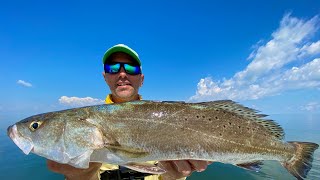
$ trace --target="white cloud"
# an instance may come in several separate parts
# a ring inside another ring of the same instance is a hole
[[[315,111],[320,109],[320,103],[316,102],[309,102],[309,103],[302,107],[301,108],[302,110],[309,111]]]
[[[320,41],[310,42],[312,38],[319,29],[320,21],[318,15],[308,20],[303,20],[289,16],[291,15],[287,13],[280,22],[280,26],[276,31],[272,33],[272,38],[263,45],[260,41],[248,58],[251,61],[245,69],[236,73],[231,79],[215,80],[210,77],[206,77],[200,80],[197,86],[197,93],[189,99],[192,101],[202,101],[222,99],[244,100],[253,99],[257,99],[268,96],[279,94],[285,91],[295,89],[316,88],[320,88]]]
[[[17,84],[27,87],[32,87],[32,84],[28,82],[22,80],[18,80],[17,83]]]
[[[60,96],[59,102],[60,104],[73,107],[77,107],[93,105],[102,104],[104,103],[104,100],[94,98],[90,97],[78,98],[80,97],[72,97],[62,96],[61,98]]]
[[[304,45],[301,49],[301,52],[302,50],[300,57],[302,57],[310,55],[315,55],[320,54],[320,41],[315,42]]]

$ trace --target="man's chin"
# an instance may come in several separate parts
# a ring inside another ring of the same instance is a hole
[[[118,98],[125,100],[131,100],[134,96],[132,92],[118,92],[117,95]]]

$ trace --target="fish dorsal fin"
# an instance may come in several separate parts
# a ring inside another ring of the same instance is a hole
[[[217,109],[221,109],[235,114],[244,118],[252,120],[266,128],[268,131],[272,133],[275,138],[282,140],[284,137],[284,132],[282,128],[274,121],[272,120],[262,119],[268,115],[263,114],[259,114],[258,115],[259,111],[243,106],[233,101],[229,100],[221,100],[219,101],[215,101],[199,103],[200,104],[205,105],[209,107]]]

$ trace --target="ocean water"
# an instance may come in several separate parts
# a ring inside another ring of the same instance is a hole
[[[16,118],[0,118],[0,180],[18,180],[22,179],[27,180],[64,180],[63,176],[49,171],[46,166],[46,162],[44,158],[32,154],[28,155],[24,155],[22,151],[11,141],[7,135],[6,130],[8,126],[19,120]],[[203,179],[204,180],[218,179],[229,180],[266,180],[264,179],[273,180],[278,180],[286,179],[284,180],[296,179],[288,173],[285,168],[282,167],[279,162],[273,161],[264,161],[264,164],[259,172],[250,171],[239,168],[232,165],[215,162],[207,168],[207,170],[201,173],[194,172],[188,179],[189,180]],[[273,115],[268,117],[274,120],[280,124],[284,128],[286,135],[285,140],[292,141],[308,141],[320,144],[320,114],[282,114],[278,115]],[[313,167],[309,173],[307,179],[313,180],[320,179],[320,150],[318,149],[314,155]]]

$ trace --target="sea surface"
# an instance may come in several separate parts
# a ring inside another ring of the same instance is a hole
[[[8,126],[19,120],[18,118],[10,117],[0,118],[0,180],[41,180],[45,179],[48,180],[64,180],[63,176],[49,171],[46,166],[46,160],[43,158],[32,154],[28,155],[24,155],[22,151],[8,138],[6,131]],[[201,173],[194,172],[192,176],[188,177],[188,180],[194,180],[198,179],[209,180],[213,179],[234,180],[234,179],[241,180],[262,180],[266,179],[283,180],[294,180],[295,178],[288,173],[285,168],[282,167],[279,162],[273,161],[264,161],[264,164],[259,172],[245,170],[232,165],[215,162],[207,168],[207,170]],[[280,124],[284,129],[286,136],[285,140],[292,141],[308,141],[320,144],[320,114],[277,114],[269,116],[269,118],[274,120]],[[313,167],[309,173],[307,179],[314,180],[320,179],[320,150],[318,149],[314,155]]]

